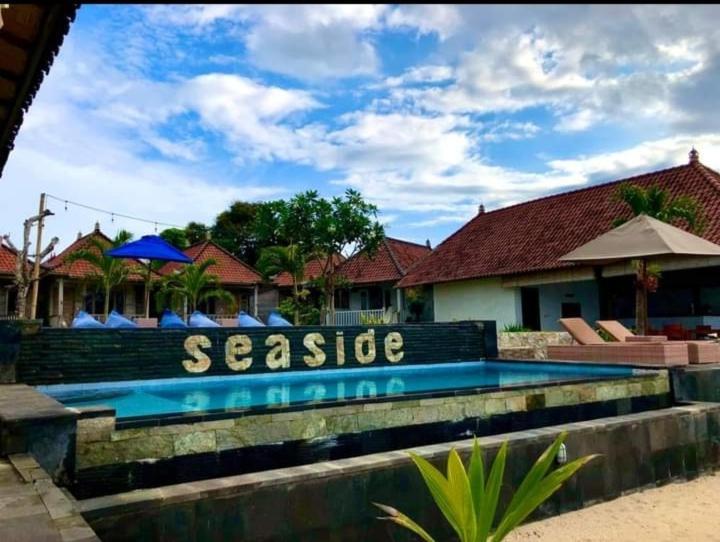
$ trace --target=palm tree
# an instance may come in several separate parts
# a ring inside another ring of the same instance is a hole
[[[300,297],[299,285],[303,282],[306,263],[305,255],[297,245],[291,245],[286,247],[280,246],[269,247],[262,249],[261,253],[256,265],[266,279],[270,277],[286,272],[291,276],[293,289],[294,311],[294,324],[298,325],[300,321],[299,309]]]
[[[645,188],[632,184],[622,184],[616,189],[615,197],[628,205],[634,217],[644,214],[669,224],[680,221],[684,221],[691,232],[700,234],[705,226],[705,220],[700,203],[695,199],[686,195],[681,195],[673,197],[665,190],[656,185]],[[648,312],[647,307],[647,291],[655,291],[660,274],[658,265],[648,267],[646,260],[637,260],[633,262],[636,270],[636,295],[635,310],[638,332],[643,335],[647,329]],[[628,218],[618,218],[613,223],[614,228],[628,221]]]
[[[213,298],[226,301],[232,305],[234,311],[235,299],[231,294],[220,287],[219,278],[215,275],[207,272],[209,267],[218,263],[211,258],[199,263],[188,264],[178,271],[163,278],[161,282],[161,288],[158,294],[158,302],[163,303],[169,296],[174,306],[186,301],[190,312],[195,311],[199,303]]]
[[[633,217],[644,214],[670,224],[679,221],[685,221],[690,231],[697,234],[701,233],[705,225],[705,221],[698,201],[688,195],[680,195],[672,198],[667,191],[656,185],[645,188],[632,184],[621,184],[616,191],[616,197],[630,207]],[[629,218],[617,218],[613,224],[614,228],[626,222]]]
[[[104,314],[107,318],[110,308],[110,301],[113,288],[123,283],[126,279],[131,269],[125,261],[105,255],[107,249],[119,247],[132,239],[133,235],[125,230],[120,230],[109,243],[99,236],[89,237],[87,246],[72,253],[68,258],[69,263],[82,260],[90,264],[94,270],[85,277],[90,281],[96,284],[104,294]]]

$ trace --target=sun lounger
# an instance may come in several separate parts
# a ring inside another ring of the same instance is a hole
[[[574,345],[548,345],[548,359],[571,361],[581,361],[603,363],[621,363],[664,366],[687,365],[689,361],[689,347],[683,343],[659,342],[606,342],[581,318],[565,318],[558,320],[562,327],[566,329],[578,344]]]
[[[671,341],[674,343],[687,345],[690,364],[712,363],[716,363],[720,362],[720,344],[710,341],[701,340],[699,341]],[[648,342],[668,342],[667,336],[639,336],[635,335],[628,329],[618,321],[596,321],[597,325],[618,341],[627,343]]]
[[[158,322],[157,318],[135,318],[134,320],[139,328],[158,328]]]

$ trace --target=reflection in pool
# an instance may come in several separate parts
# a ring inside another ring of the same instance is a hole
[[[384,396],[389,397],[412,393],[442,392],[472,388],[500,388],[512,385],[541,384],[556,381],[631,376],[634,369],[621,367],[559,363],[478,362],[469,362],[363,368],[283,372],[264,374],[137,381],[42,386],[38,388],[69,406],[106,405],[116,409],[118,418],[203,411],[274,407],[317,403],[325,401],[361,400]]]

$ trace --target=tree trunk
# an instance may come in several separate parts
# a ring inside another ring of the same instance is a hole
[[[636,322],[636,334],[641,335],[647,335],[647,330],[648,318],[646,281],[647,277],[647,263],[644,259],[639,261],[636,274],[636,306],[635,310]]]
[[[294,310],[294,325],[297,326],[300,324],[299,311],[299,295],[297,283],[294,276],[293,278],[293,288]]]
[[[110,308],[110,304],[111,288],[107,287],[105,290],[104,307],[104,315],[106,320],[107,320],[109,313]]]
[[[16,312],[18,317],[22,319],[26,318],[26,302],[29,288],[27,284],[24,284],[17,287]]]

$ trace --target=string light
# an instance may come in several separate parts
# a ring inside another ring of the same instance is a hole
[[[68,204],[90,210],[110,216],[113,223],[115,216],[135,221],[154,225],[155,232],[157,232],[159,226],[183,229],[183,226],[161,222],[151,219],[144,218],[106,210],[85,204],[57,197],[50,194],[46,194],[46,198],[52,199],[59,202],[64,203],[65,211],[68,211]]]

